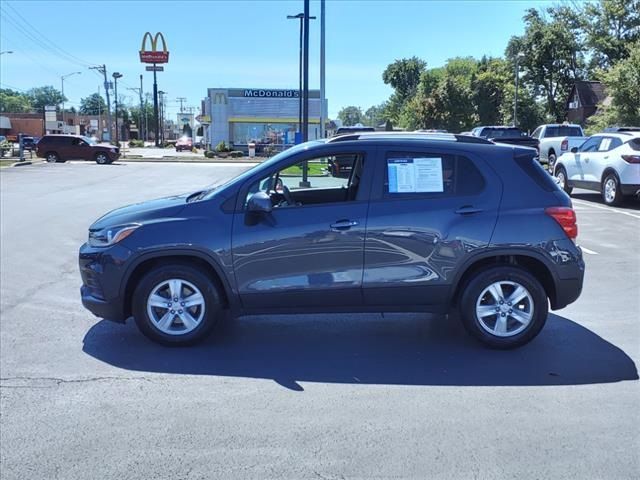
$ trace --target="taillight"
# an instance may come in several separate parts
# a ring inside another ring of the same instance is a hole
[[[561,150],[564,151],[568,150],[568,141],[567,139],[563,139],[561,143]]]
[[[545,213],[555,219],[563,229],[568,237],[573,240],[577,239],[578,231],[577,221],[575,211],[569,207],[549,207],[545,209]]]
[[[640,164],[640,155],[621,155],[622,158],[625,162],[633,164]]]

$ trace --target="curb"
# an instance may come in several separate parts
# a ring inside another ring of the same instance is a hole
[[[23,166],[30,165],[34,164],[34,162],[29,160],[27,161],[19,161],[12,164],[11,167],[18,167]],[[41,162],[36,162],[39,163],[43,163]]]
[[[267,159],[236,159],[209,159],[211,158],[203,159],[196,159],[173,157],[160,157],[132,158],[122,158],[122,157],[115,161],[126,162],[143,162],[155,163],[159,162],[166,163],[225,163],[252,164],[261,163]]]

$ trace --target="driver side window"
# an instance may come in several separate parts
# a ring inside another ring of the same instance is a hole
[[[602,139],[601,137],[592,137],[586,141],[580,148],[579,151],[582,152],[593,152],[597,151],[600,143]]]
[[[362,171],[363,161],[363,154],[340,154],[314,158],[299,162],[281,169],[253,183],[249,189],[245,201],[245,207],[250,196],[259,191],[267,193],[270,197],[274,207],[298,207],[308,205],[331,203],[355,200]]]

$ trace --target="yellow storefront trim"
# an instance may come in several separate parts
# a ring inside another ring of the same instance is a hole
[[[228,121],[231,123],[289,123],[298,124],[298,117],[282,117],[278,118],[260,117],[229,117]],[[319,124],[320,120],[316,118],[310,118],[308,123]]]

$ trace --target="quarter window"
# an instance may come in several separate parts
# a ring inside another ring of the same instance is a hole
[[[387,155],[385,169],[385,195],[389,197],[408,197],[423,196],[432,197],[473,195],[479,193],[484,189],[485,181],[482,175],[470,159],[461,156],[446,154],[406,153],[396,152]]]

